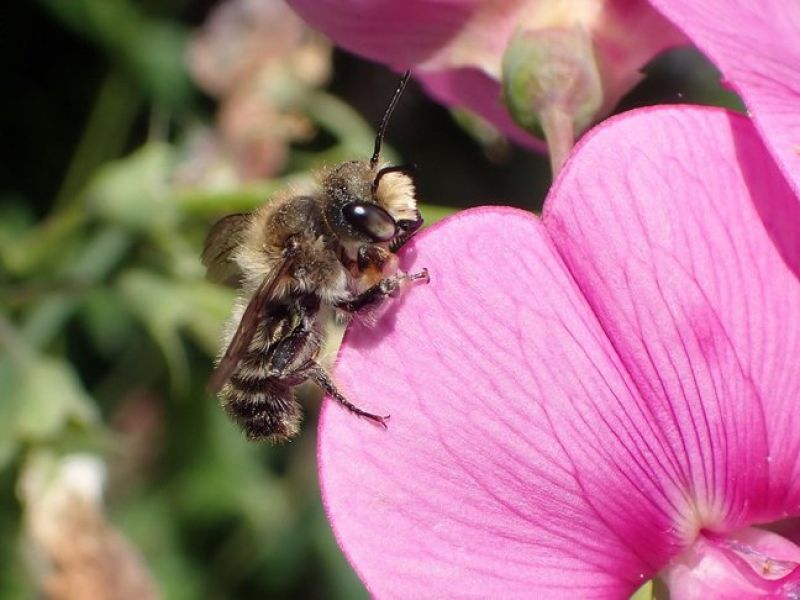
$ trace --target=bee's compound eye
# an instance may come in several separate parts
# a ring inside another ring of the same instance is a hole
[[[379,206],[371,203],[351,202],[343,207],[344,218],[356,231],[369,237],[372,241],[379,242],[389,241],[395,237],[397,232],[396,223],[389,213]]]

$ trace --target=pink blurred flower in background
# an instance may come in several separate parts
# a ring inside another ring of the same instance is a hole
[[[747,119],[718,109],[662,108],[628,113],[596,128],[575,151],[546,202],[543,220],[511,209],[487,208],[464,212],[423,234],[403,257],[403,269],[429,268],[433,283],[409,292],[386,325],[374,330],[355,325],[348,331],[335,373],[339,382],[359,405],[393,414],[388,431],[352,421],[352,416],[327,402],[320,427],[319,463],[324,499],[336,537],[368,588],[378,597],[529,597],[537,592],[550,597],[623,597],[659,573],[678,597],[748,598],[759,593],[800,594],[800,547],[758,526],[800,516],[800,244],[800,205]]]
[[[233,0],[220,4],[192,40],[188,50],[187,61],[193,77],[205,91],[221,101],[216,131],[197,131],[190,143],[190,160],[183,165],[178,174],[179,182],[187,184],[214,183],[208,179],[246,181],[273,176],[285,166],[290,142],[308,139],[314,134],[314,125],[298,108],[302,103],[297,100],[327,81],[330,73],[330,45],[311,30],[280,0]]]
[[[685,42],[685,38],[644,0],[415,0],[403,3],[390,0],[289,0],[290,5],[310,24],[348,50],[400,70],[409,68],[432,96],[446,105],[471,109],[523,145],[540,149],[541,145],[528,131],[546,131],[553,120],[547,114],[555,109],[565,113],[577,134],[608,113],[641,78],[639,70],[660,51]],[[523,130],[503,107],[501,89],[505,68],[508,81],[507,96],[516,116],[529,130]],[[547,137],[552,142],[558,131]]]

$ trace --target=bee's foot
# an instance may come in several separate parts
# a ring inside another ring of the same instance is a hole
[[[396,296],[400,290],[410,284],[417,282],[425,283],[426,284],[430,282],[430,277],[427,268],[425,268],[420,271],[415,273],[406,273],[399,275],[395,278],[396,286],[389,295]]]
[[[427,268],[423,268],[422,271],[416,273],[410,274],[408,276],[409,281],[413,282],[414,281],[421,281],[427,284],[430,282],[430,276]]]
[[[365,412],[360,415],[378,424],[384,428],[384,429],[388,429],[387,421],[390,417],[390,415],[381,416],[368,413]]]

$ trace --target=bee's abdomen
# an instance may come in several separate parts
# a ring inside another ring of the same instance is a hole
[[[253,336],[246,354],[240,361],[229,380],[223,387],[220,393],[222,404],[229,416],[242,428],[249,440],[277,442],[282,442],[296,435],[299,430],[301,415],[299,404],[295,400],[293,388],[307,378],[306,371],[319,350],[319,336],[316,329],[303,318],[303,310],[309,310],[308,299],[304,298],[305,302],[302,306],[277,306]]]
[[[241,428],[250,440],[257,441],[282,442],[296,435],[299,430],[301,415],[299,406],[295,400],[292,388],[280,381],[268,377],[248,376],[236,372],[222,390],[220,394],[223,406],[228,414]]]

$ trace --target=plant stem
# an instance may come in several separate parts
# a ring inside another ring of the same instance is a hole
[[[320,125],[329,132],[354,155],[367,157],[371,154],[375,136],[375,132],[359,113],[346,103],[334,96],[322,91],[317,91],[308,94],[302,103],[302,107],[313,121]]]
[[[552,172],[555,179],[573,147],[574,143],[574,134],[572,118],[557,105],[542,109],[540,116],[541,125],[548,145]]]
[[[65,176],[54,203],[54,207],[57,211],[72,202],[98,166],[110,159],[120,156],[141,103],[139,96],[126,78],[117,71],[111,71],[101,85],[81,137],[66,172]]]

